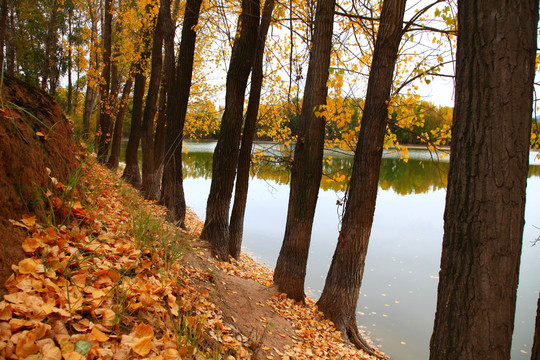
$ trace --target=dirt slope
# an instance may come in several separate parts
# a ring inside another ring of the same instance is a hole
[[[11,266],[23,258],[21,244],[27,234],[24,230],[11,224],[9,219],[20,219],[23,214],[32,214],[43,220],[45,215],[40,207],[40,189],[46,188],[51,182],[47,168],[51,170],[51,175],[64,183],[75,168],[76,161],[72,136],[71,126],[54,99],[46,93],[12,77],[4,76],[0,94],[0,243],[0,258],[0,295],[6,294],[4,283],[11,273]]]

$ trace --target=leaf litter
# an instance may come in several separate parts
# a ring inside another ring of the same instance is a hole
[[[260,340],[241,333],[236,329],[243,320],[242,314],[230,315],[231,323],[224,321],[224,314],[216,305],[211,284],[216,282],[212,273],[191,265],[186,255],[168,262],[160,246],[143,246],[135,240],[132,209],[145,209],[157,217],[166,217],[166,209],[136,196],[129,186],[120,182],[117,176],[96,163],[90,155],[81,166],[83,173],[79,190],[71,189],[72,198],[62,199],[52,193],[66,186],[57,182],[56,189],[44,191],[52,209],[50,225],[37,224],[35,217],[26,216],[11,223],[27,230],[28,236],[21,246],[28,257],[12,266],[13,274],[5,283],[8,293],[0,303],[0,358],[38,360],[114,359],[119,360],[136,358],[160,360],[177,359],[375,359],[343,342],[341,336],[316,308],[314,300],[308,297],[305,304],[299,304],[274,291],[271,271],[242,252],[240,261],[220,262],[186,243],[200,235],[202,223],[189,208],[184,231],[163,220],[160,225],[181,235],[168,241],[185,242],[185,254],[194,254],[228,276],[254,280],[273,292],[265,298],[251,300],[260,307],[268,306],[273,311],[258,318],[268,327],[285,319],[292,325],[295,335],[287,334],[279,328],[268,330]],[[235,288],[231,292],[242,296],[242,288]],[[271,342],[272,337],[280,341]]]

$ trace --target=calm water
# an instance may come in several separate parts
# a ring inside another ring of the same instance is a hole
[[[427,359],[434,317],[443,228],[446,173],[448,169],[448,158],[435,162],[426,150],[411,150],[408,163],[398,160],[399,156],[386,153],[381,168],[377,204],[357,313],[358,324],[369,333],[373,341],[394,360],[410,360]],[[286,166],[266,163],[254,171],[250,186],[245,223],[243,250],[272,269],[277,259],[284,233],[289,189]],[[540,163],[532,154],[527,193],[526,222],[512,355],[512,359],[530,359],[540,279],[540,244],[532,248],[531,243],[540,235]],[[306,292],[315,299],[319,297],[337,240],[340,209],[335,202],[343,197],[343,183],[332,181],[330,177],[338,180],[344,169],[351,169],[352,157],[328,152],[332,159],[325,164],[325,173],[316,211],[306,279]],[[187,203],[203,219],[210,185],[212,153],[215,143],[188,143],[185,158],[185,190]]]

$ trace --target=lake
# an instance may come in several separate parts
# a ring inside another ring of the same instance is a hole
[[[443,232],[443,216],[446,192],[445,187],[449,158],[439,159],[425,150],[410,149],[408,163],[398,159],[400,155],[385,152],[381,168],[377,203],[357,312],[358,324],[384,352],[396,360],[410,360],[427,359],[434,317]],[[243,250],[257,260],[274,269],[284,235],[289,189],[288,180],[289,176],[285,166],[274,163],[260,163],[259,167],[252,171],[245,221]],[[528,360],[530,356],[540,281],[540,245],[532,246],[533,241],[540,236],[540,162],[532,152],[527,191],[526,220],[523,242],[522,260],[512,352],[512,360]],[[320,296],[337,240],[341,208],[335,202],[343,198],[344,170],[352,168],[352,156],[340,153],[325,152],[325,175],[322,182],[315,218],[306,279],[306,293],[316,299]],[[186,203],[203,219],[210,186],[212,154],[216,142],[186,142],[187,153],[184,157]],[[270,147],[260,143],[258,147]]]

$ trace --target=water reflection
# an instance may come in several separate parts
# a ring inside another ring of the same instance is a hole
[[[449,165],[448,158],[438,159],[438,157],[424,150],[412,150],[407,162],[389,152],[385,154],[381,164],[379,183],[380,188],[384,190],[392,190],[399,195],[420,194],[446,188]],[[342,155],[338,157],[334,156],[327,157],[323,163],[323,177],[321,183],[321,190],[345,191],[353,164],[352,155],[348,156]],[[212,152],[207,151],[213,149],[210,144],[206,147],[199,144],[183,155],[184,173],[184,178],[202,178],[207,179],[211,178],[212,164]],[[288,184],[290,180],[290,161],[273,157],[261,157],[250,169],[251,176],[259,179],[272,181],[278,184]],[[529,177],[540,177],[540,165],[530,165],[529,170]]]

